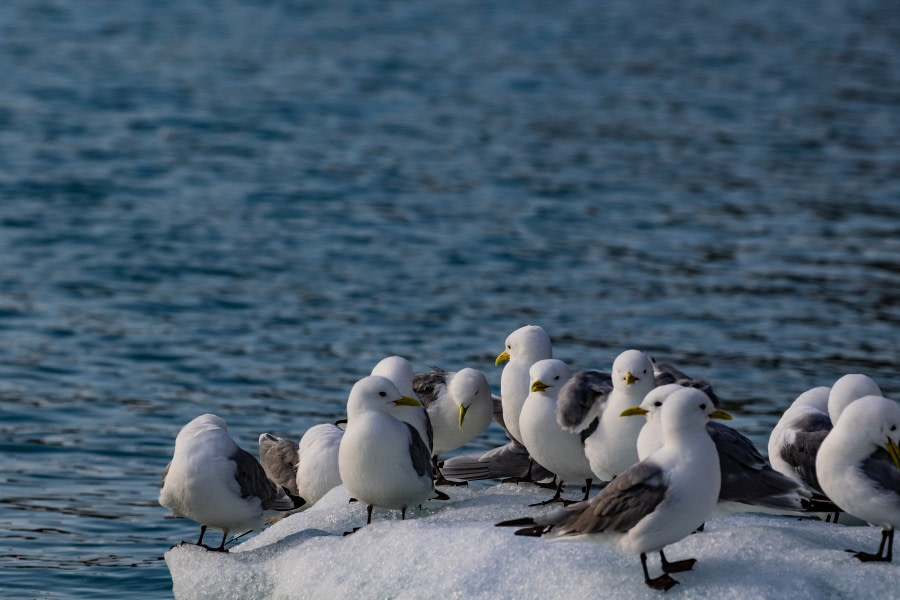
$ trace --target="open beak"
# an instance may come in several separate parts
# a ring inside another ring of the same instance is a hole
[[[531,392],[542,392],[551,386],[549,386],[538,379],[532,385],[530,389]]]
[[[464,418],[466,413],[468,409],[468,407],[464,406],[461,405],[459,411],[459,427],[460,429],[463,425]]]
[[[629,370],[624,378],[626,384],[630,385],[637,381],[639,381],[639,378],[635,377]]]
[[[418,400],[406,396],[402,396],[402,397],[392,402],[398,406],[408,406],[421,407],[422,405]]]
[[[500,354],[497,357],[495,361],[495,366],[498,366],[510,360],[510,355],[506,352],[505,351]]]
[[[710,419],[728,420],[732,420],[732,416],[725,411],[720,409],[716,409],[708,415]]]
[[[887,445],[887,450],[893,462],[896,467],[900,468],[900,448],[892,439],[888,438]]]
[[[649,411],[639,406],[635,406],[628,408],[621,412],[620,416],[624,417],[631,416],[642,416],[648,414]]]

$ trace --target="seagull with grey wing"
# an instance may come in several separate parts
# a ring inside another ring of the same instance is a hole
[[[178,516],[194,520],[201,525],[200,536],[196,544],[210,550],[226,552],[225,543],[229,533],[241,534],[262,527],[266,520],[283,511],[287,511],[303,506],[305,499],[287,494],[286,490],[269,479],[261,466],[253,456],[240,448],[228,434],[225,421],[214,414],[205,414],[196,418],[183,427],[176,438],[174,454],[163,475],[158,502]],[[220,546],[211,548],[202,543],[207,527],[223,531],[223,537]]]
[[[593,498],[543,515],[502,522],[497,526],[525,526],[516,531],[517,535],[544,537],[556,541],[583,541],[609,544],[626,554],[639,554],[641,562],[645,584],[654,589],[667,590],[679,583],[669,574],[692,570],[696,559],[669,562],[663,551],[665,547],[688,536],[708,518],[716,504],[720,486],[720,473],[716,448],[704,427],[710,418],[731,419],[730,415],[716,408],[705,394],[695,389],[684,389],[672,395],[663,407],[661,416],[664,439],[663,447],[644,460],[624,470]],[[659,552],[663,573],[651,579],[647,566],[647,553]]]
[[[405,518],[407,508],[420,504],[435,495],[430,451],[415,427],[392,416],[391,409],[397,406],[422,406],[417,399],[403,395],[389,379],[378,376],[368,376],[355,383],[349,395],[347,407],[347,428],[340,443],[338,462],[341,479],[353,497],[367,506],[367,524],[371,523],[372,511],[375,506],[401,511],[401,518]]]

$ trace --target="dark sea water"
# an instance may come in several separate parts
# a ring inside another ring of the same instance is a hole
[[[852,371],[872,375],[888,396],[900,397],[900,12],[894,2],[532,1],[370,2],[3,0],[0,17],[0,596],[28,598],[164,598],[172,591],[162,554],[173,544],[197,535],[194,523],[170,518],[157,503],[158,483],[180,426],[205,411],[223,416],[239,443],[252,452],[263,430],[297,438],[309,426],[341,416],[349,387],[385,355],[404,354],[416,367],[481,368],[497,391],[499,372],[492,364],[508,332],[526,323],[542,324],[554,338],[556,354],[578,369],[608,367],[618,351],[636,346],[713,382],[736,421],[762,448],[780,412],[798,393]],[[468,450],[498,445],[503,436],[494,426]]]

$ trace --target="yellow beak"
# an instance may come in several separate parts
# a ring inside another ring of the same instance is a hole
[[[398,406],[410,406],[421,407],[422,405],[418,400],[410,397],[402,396],[402,397],[392,402]]]
[[[887,446],[887,450],[892,460],[896,467],[900,468],[900,447],[889,438],[888,439]]]
[[[505,351],[498,355],[495,361],[495,366],[498,366],[510,360],[510,355],[506,352]]]
[[[639,378],[635,377],[629,370],[624,378],[626,384],[630,385],[637,381],[639,381]]]
[[[720,409],[717,409],[709,414],[709,418],[711,419],[728,420],[732,420],[732,416],[725,411]]]
[[[634,416],[642,416],[648,414],[649,411],[639,406],[634,406],[624,410],[620,414],[621,417]]]
[[[459,415],[459,427],[461,428],[463,425],[464,418],[466,413],[468,409],[468,407],[464,406],[460,406]]]
[[[538,379],[532,385],[530,389],[531,392],[541,392],[547,389],[549,386]]]

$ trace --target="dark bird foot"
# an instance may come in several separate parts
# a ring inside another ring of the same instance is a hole
[[[468,486],[468,481],[455,481],[447,479],[441,475],[440,477],[436,479],[434,485],[437,486]]]
[[[517,485],[521,483],[532,483],[531,477],[511,477],[509,478],[501,479],[500,482],[502,484],[515,484]]]
[[[495,524],[495,526],[500,527],[518,526],[529,525],[534,525],[536,524],[532,518],[528,517],[514,519],[501,522]]]
[[[361,527],[355,527],[350,531],[344,532],[342,535],[345,537],[354,533],[358,531]]]
[[[529,507],[544,506],[554,503],[561,503],[567,505],[566,503],[571,501],[567,501],[555,495],[554,497],[544,501],[531,504],[528,505]]]
[[[645,579],[645,583],[652,589],[663,591],[667,591],[679,583],[679,582],[667,574],[665,574],[653,579]]]
[[[204,548],[211,552],[216,552],[227,553],[230,551],[226,548],[222,547],[216,547],[214,548],[203,545]]]
[[[551,531],[551,526],[545,525],[536,525],[534,526],[516,530],[513,534],[519,536],[534,537],[540,537]]]
[[[536,486],[540,488],[547,489],[555,489],[557,488],[557,484],[553,481],[545,483],[541,483],[536,481],[530,481]]]
[[[351,497],[348,502],[349,503],[355,503],[359,501],[355,498],[353,498]]]
[[[436,496],[430,499],[435,500],[440,500],[445,501],[450,500],[450,496],[443,492],[438,490],[432,490],[435,492]]]
[[[862,552],[857,552],[848,549],[847,552],[853,553],[854,557],[863,562],[892,562],[891,560],[881,555]]]
[[[662,564],[662,570],[666,573],[675,573],[688,571],[692,570],[696,562],[696,559],[687,559],[678,561],[668,562]]]

